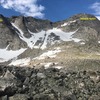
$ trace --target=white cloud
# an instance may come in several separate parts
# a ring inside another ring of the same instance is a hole
[[[95,11],[95,15],[100,15],[100,2],[96,2],[92,4],[90,8],[94,10]]]
[[[44,14],[41,12],[45,9],[44,6],[40,5],[37,4],[37,1],[39,0],[0,0],[0,4],[3,8],[8,9],[12,9],[18,12],[19,12],[24,15],[27,16],[37,17],[42,18],[44,17]]]

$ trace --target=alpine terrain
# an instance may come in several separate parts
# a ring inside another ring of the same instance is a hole
[[[48,20],[37,19],[32,17],[17,16],[13,16],[9,18],[2,15],[0,15],[0,92],[1,100],[100,100],[100,22],[94,15],[88,14],[77,14],[67,19],[60,21],[56,22],[52,22]]]

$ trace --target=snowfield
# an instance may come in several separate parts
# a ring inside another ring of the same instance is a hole
[[[48,39],[48,38],[51,34],[52,33],[53,33],[57,36],[59,36],[61,41],[72,41],[73,39],[74,42],[78,42],[82,40],[75,38],[72,37],[72,36],[77,30],[73,32],[65,32],[63,31],[59,28],[54,28],[47,31],[42,30],[41,32],[35,33],[29,31],[31,30],[28,30],[29,32],[32,36],[29,38],[24,37],[24,34],[22,30],[13,23],[12,22],[13,27],[15,27],[19,32],[20,33],[17,32],[20,38],[27,43],[27,44],[31,49],[34,48],[38,48],[45,49],[47,47]],[[36,46],[37,41],[41,40],[43,42],[41,43],[37,45]],[[70,23],[76,22],[76,20],[74,21],[70,21]],[[61,26],[63,26],[67,25],[67,23],[65,23]],[[52,45],[54,42],[55,41],[52,41]]]
[[[8,65],[11,66],[11,65],[18,66],[28,66],[31,61],[37,59],[37,60],[46,59],[46,57],[55,58],[57,54],[57,53],[61,52],[61,48],[59,47],[55,47],[54,50],[50,50],[45,52],[39,56],[32,59],[28,58],[20,59],[11,60],[13,61]],[[43,63],[43,66],[44,64],[47,69],[52,63]]]
[[[4,62],[14,58],[15,57],[16,57],[25,51],[27,49],[23,49],[23,48],[19,50],[14,51],[12,50],[7,50],[7,48],[3,49],[0,49],[0,62]]]

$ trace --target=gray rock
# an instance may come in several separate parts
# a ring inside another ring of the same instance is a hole
[[[24,94],[17,94],[11,97],[9,97],[9,100],[28,100],[29,96]]]
[[[4,96],[0,97],[0,100],[8,100],[7,94],[6,96]]]
[[[46,76],[42,73],[37,73],[37,77],[42,78],[46,78]]]
[[[17,78],[8,70],[7,70],[4,76],[3,77],[3,78],[8,79],[12,79]]]

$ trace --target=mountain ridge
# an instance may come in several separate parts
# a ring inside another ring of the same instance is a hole
[[[5,55],[11,56],[9,55],[16,55],[12,57],[7,57],[10,59],[8,60],[7,59],[5,60],[2,54],[1,56],[0,54],[1,62],[7,61],[13,62],[18,60],[16,59],[23,59],[22,61],[23,63],[28,60],[28,65],[30,61],[30,64],[34,65],[34,60],[36,60],[36,62],[40,62],[43,63],[40,61],[38,61],[41,57],[45,59],[47,59],[44,57],[48,57],[51,59],[55,59],[58,61],[55,62],[59,62],[58,59],[56,59],[56,54],[57,55],[63,59],[63,53],[67,54],[67,51],[71,56],[71,51],[68,50],[71,49],[75,49],[75,51],[76,52],[72,51],[72,55],[77,56],[79,60],[79,56],[78,54],[76,55],[75,52],[77,53],[79,51],[81,55],[81,53],[85,53],[86,51],[93,52],[98,52],[99,55],[99,50],[97,49],[95,49],[95,47],[99,48],[100,47],[99,42],[100,44],[100,30],[99,25],[100,27],[100,22],[94,15],[88,14],[78,14],[62,21],[56,22],[52,22],[48,20],[36,19],[36,18],[20,16],[14,16],[10,18],[2,17],[4,16],[0,15],[0,18],[3,19],[3,22],[0,22],[0,52],[1,52],[5,51]],[[81,18],[95,18],[95,20],[81,20]],[[59,49],[56,48],[60,47],[59,48]],[[83,50],[80,49],[84,48],[83,49]],[[91,48],[91,50],[88,49]],[[66,58],[65,56],[64,60]],[[4,60],[4,61],[2,60],[3,58]],[[10,66],[12,64],[11,62]],[[17,55],[14,54],[16,53]],[[87,55],[89,54],[84,54]],[[65,49],[64,47],[65,45]]]

